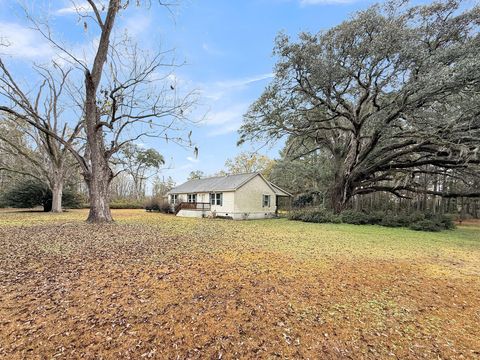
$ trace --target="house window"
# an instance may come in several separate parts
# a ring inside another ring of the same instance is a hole
[[[270,207],[270,195],[263,195],[263,207]]]
[[[222,206],[223,202],[223,193],[211,193],[210,196],[210,204],[213,205],[217,205]]]
[[[187,197],[187,201],[190,203],[196,203],[197,195],[198,194],[188,194]]]
[[[174,206],[176,204],[177,200],[177,194],[172,194],[171,197],[171,202]]]

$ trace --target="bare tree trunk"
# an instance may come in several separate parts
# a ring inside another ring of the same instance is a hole
[[[63,182],[58,182],[57,184],[56,182],[52,188],[52,207],[51,212],[57,213],[61,213],[62,211],[62,206],[63,186]]]
[[[99,151],[98,147],[102,148],[102,146],[93,146],[96,148],[90,150],[90,153],[92,169],[91,173],[86,175],[85,178],[89,191],[89,196],[90,208],[87,222],[98,223],[112,222],[113,220],[109,205],[109,192],[110,184],[113,178],[113,173],[109,166],[108,161],[103,156],[102,152]],[[102,132],[97,132],[97,136],[103,136]],[[103,144],[103,140],[102,142],[97,142],[97,144]]]
[[[432,213],[435,214],[438,212],[437,207],[437,199],[436,195],[432,195],[431,208],[432,206]],[[436,192],[438,191],[438,179],[436,175],[434,175],[433,178],[434,178],[433,185],[433,191]]]
[[[99,177],[97,176],[86,182],[88,186],[89,191],[90,207],[87,222],[96,223],[104,223],[113,221],[109,205],[109,190],[110,180],[108,180],[108,176],[103,176]]]
[[[90,172],[84,176],[88,185],[89,191],[90,211],[86,222],[97,223],[103,223],[113,221],[109,205],[109,189],[110,183],[113,178],[113,173],[109,165],[105,150],[103,133],[97,122],[98,116],[98,109],[96,103],[96,86],[90,74],[86,74],[86,92],[85,111],[87,138],[91,168]]]
[[[59,165],[57,162],[55,169],[52,172],[51,176],[50,183],[52,194],[52,205],[51,212],[58,213],[62,213],[62,201],[64,182],[64,173],[63,164],[61,161]]]
[[[109,190],[110,184],[113,178],[113,173],[109,166],[108,162],[103,155],[103,140],[99,141],[94,141],[90,144],[91,172],[86,176],[86,180],[89,191],[90,211],[86,222],[97,223],[103,223],[113,221],[109,205]],[[102,132],[96,131],[96,137],[103,137]]]
[[[114,221],[113,220],[109,206],[109,189],[110,183],[113,178],[113,173],[109,165],[109,160],[110,156],[105,149],[104,136],[97,105],[97,90],[101,80],[103,67],[106,63],[110,36],[120,5],[120,0],[110,0],[108,10],[105,21],[101,26],[102,31],[97,51],[91,71],[86,70],[85,75],[85,122],[90,164],[91,167],[89,172],[84,174],[89,188],[90,211],[87,221],[94,223],[102,223]],[[95,9],[95,5],[91,6]]]
[[[141,199],[142,195],[142,180],[137,177],[134,177],[134,198],[137,200]]]

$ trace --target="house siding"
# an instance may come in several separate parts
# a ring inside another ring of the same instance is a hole
[[[216,205],[211,205],[211,212],[215,211],[216,215],[219,216],[231,216],[234,211],[235,197],[235,192],[231,191],[227,192],[222,192],[223,195],[222,206]]]
[[[275,215],[276,207],[276,196],[274,192],[271,188],[260,176],[256,176],[236,190],[235,195],[235,204],[234,208],[235,212],[235,218],[250,219],[255,219],[272,217]],[[264,207],[263,205],[263,195],[270,195],[270,207]]]
[[[202,211],[192,210],[182,210],[177,214],[180,216],[193,217],[212,216],[214,211],[216,216],[233,216],[234,211],[235,195],[235,191],[227,191],[225,192],[216,192],[218,193],[222,193],[222,205],[211,205],[210,211],[204,211],[202,216]],[[197,203],[210,203],[210,193],[197,193]],[[187,202],[187,198],[188,194],[177,194],[177,204],[180,202]],[[171,197],[169,200],[171,201]]]
[[[270,218],[275,216],[277,206],[275,192],[269,184],[259,175],[253,177],[234,191],[216,191],[223,194],[222,205],[211,205],[209,210],[201,210],[181,209],[177,216],[198,217],[204,217],[219,216],[230,217],[237,220]],[[210,203],[210,192],[192,192],[197,194],[197,203]],[[179,193],[177,196],[177,202],[187,202],[187,193]],[[263,207],[263,195],[270,195],[270,202],[269,206]]]

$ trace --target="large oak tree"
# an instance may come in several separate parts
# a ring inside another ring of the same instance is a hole
[[[335,172],[330,194],[332,207],[338,212],[345,208],[352,196],[379,191],[388,191],[400,196],[406,191],[417,191],[415,177],[424,172],[437,172],[448,175],[450,170],[472,169],[480,163],[480,38],[478,28],[480,21],[480,7],[468,8],[459,1],[452,0],[407,8],[401,3],[392,2],[382,6],[377,5],[358,13],[351,19],[327,31],[316,34],[301,33],[297,42],[281,34],[276,41],[275,53],[279,58],[274,79],[257,101],[250,107],[240,131],[241,141],[260,140],[273,141],[288,136],[297,157],[319,150],[328,154]]]

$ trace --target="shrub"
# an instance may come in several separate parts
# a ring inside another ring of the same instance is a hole
[[[288,219],[293,220],[297,220],[306,222],[319,223],[340,223],[341,221],[340,217],[325,209],[321,208],[319,209],[311,209],[295,210],[288,213]]]
[[[380,224],[382,220],[383,220],[385,216],[385,212],[381,211],[373,211],[375,212],[368,213],[366,214],[368,219],[368,224],[375,225]]]
[[[409,227],[410,229],[418,231],[425,231],[436,232],[440,231],[444,229],[441,224],[436,221],[429,219],[425,219],[412,223]]]
[[[404,214],[405,220],[406,225],[410,225],[412,223],[418,222],[423,220],[427,217],[426,216],[424,213],[418,212],[414,212],[409,214],[405,215]]]
[[[290,220],[295,220],[307,222],[320,223],[337,223],[341,222],[339,218],[331,212],[321,208],[319,209],[312,209],[294,210],[289,212],[287,218]]]
[[[379,224],[382,226],[391,227],[400,227],[404,226],[404,224],[399,218],[399,217],[392,214],[388,214],[383,217]]]
[[[146,211],[158,211],[164,213],[171,213],[172,210],[170,204],[165,200],[161,198],[152,198],[146,203],[144,207]]]
[[[150,212],[153,211],[159,211],[159,209],[157,205],[155,204],[153,204],[149,202],[147,202],[145,206],[145,210]]]
[[[159,204],[159,211],[163,213],[170,213],[172,212],[171,207],[169,203],[165,201],[163,201],[163,202]]]
[[[3,203],[7,206],[17,208],[30,208],[38,206],[42,206],[45,212],[51,211],[52,207],[52,193],[48,186],[39,180],[27,180],[18,183],[3,195]],[[77,208],[80,206],[81,200],[77,194],[67,187],[65,187],[62,196],[62,207],[67,208]]]
[[[341,218],[342,222],[350,224],[358,225],[362,225],[369,224],[370,222],[370,217],[365,213],[357,211],[351,210],[347,210],[341,213]]]
[[[123,198],[121,199],[115,199],[111,201],[109,205],[111,209],[140,209],[144,208],[144,203],[142,200]]]
[[[415,222],[423,220],[424,218],[423,214],[413,213],[415,214],[386,214],[383,218],[379,223],[379,225],[389,227],[407,227],[411,224]]]
[[[295,221],[303,220],[301,219],[306,210],[293,210],[288,213],[287,218],[290,220],[297,220]]]
[[[331,215],[326,212],[316,210],[318,211],[311,211],[307,212],[303,215],[301,219],[305,222],[320,223],[326,223],[330,222],[331,217],[329,216]]]
[[[302,208],[313,203],[314,199],[313,194],[311,193],[307,194],[304,194],[300,195],[292,202],[292,206],[295,208]]]
[[[412,217],[413,221],[409,224],[409,228],[413,230],[422,231],[430,231],[434,232],[438,231],[454,229],[455,225],[453,219],[450,215],[430,214],[426,214],[421,218],[422,213],[416,217]]]
[[[451,216],[441,215],[424,214],[419,212],[415,212],[410,214],[400,214],[386,213],[379,211],[368,213],[350,210],[345,211],[339,215],[335,215],[330,211],[323,208],[312,208],[308,209],[300,209],[289,212],[288,219],[315,223],[345,223],[357,225],[372,224],[377,224],[388,227],[408,227],[414,230],[425,231],[439,231],[454,228],[454,224]]]
[[[438,220],[445,230],[450,230],[455,228],[455,224],[452,216],[448,215],[440,215],[436,217],[438,218]]]

